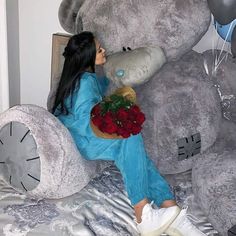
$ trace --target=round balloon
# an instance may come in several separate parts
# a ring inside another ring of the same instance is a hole
[[[234,57],[236,57],[236,27],[234,27],[234,29],[232,33],[231,42],[231,52]]]
[[[209,8],[211,12],[216,20],[218,22],[223,25],[229,24],[232,20],[236,19],[236,0],[208,0],[208,2]]]
[[[234,20],[233,21],[226,25],[222,25],[215,20],[214,23],[216,29],[221,38],[227,41],[227,42],[231,42],[232,34],[233,31],[236,25],[236,19]]]

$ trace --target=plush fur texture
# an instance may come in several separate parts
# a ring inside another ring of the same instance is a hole
[[[98,0],[63,0],[59,10],[59,18],[63,28],[72,34],[84,30],[92,31],[104,46],[109,55],[122,51],[123,47],[134,49],[142,47],[162,47],[169,63],[158,69],[148,82],[137,87],[138,102],[147,116],[143,131],[145,143],[149,156],[153,159],[162,173],[167,174],[187,173],[186,178],[189,176],[189,172],[184,172],[193,168],[192,181],[195,194],[200,206],[204,209],[208,218],[215,228],[225,236],[227,231],[235,222],[236,191],[235,180],[236,176],[235,167],[236,142],[235,127],[232,122],[224,122],[221,115],[221,100],[214,82],[204,69],[204,58],[207,63],[212,64],[213,59],[209,52],[203,55],[189,51],[198,42],[207,30],[210,23],[210,13],[206,0],[149,0],[145,1],[137,0]],[[41,182],[33,191],[27,192],[33,197],[42,197],[55,198],[67,196],[79,190],[88,183],[89,179],[101,170],[105,163],[85,161],[79,154],[68,131],[55,117],[42,108],[27,105],[14,107],[0,116],[0,129],[5,124],[13,120],[24,123],[31,131],[38,145],[38,151],[41,158]],[[195,156],[183,161],[178,161],[177,141],[181,138],[188,137],[198,132],[201,134],[202,143],[201,155]],[[229,59],[219,68],[216,78],[225,95],[235,94],[235,62]],[[51,109],[57,85],[57,80],[49,96],[49,110]],[[137,82],[146,82],[146,79],[134,78],[130,76],[126,81],[132,81],[132,86]],[[111,83],[109,91],[120,83]],[[232,114],[229,119],[234,120]],[[234,108],[229,112],[234,113]],[[107,71],[113,69],[107,67]],[[127,67],[126,72],[131,68]],[[120,58],[124,57],[120,53]],[[131,75],[136,75],[137,71]]]
[[[88,30],[94,32],[106,49],[108,54],[110,54],[121,51],[123,47],[129,47],[133,49],[140,47],[153,46],[159,46],[163,48],[166,54],[168,59],[176,59],[187,52],[200,40],[202,36],[207,30],[210,23],[210,13],[206,0],[199,0],[195,1],[189,0],[149,0],[145,1],[139,0],[101,0],[97,1],[91,0],[86,0],[81,6],[78,11],[75,28],[77,33],[83,30]],[[59,15],[60,21],[67,22],[67,18],[71,19],[71,12],[77,10],[77,7],[72,10],[70,6],[66,5],[67,0],[63,0]],[[69,5],[74,4],[79,1],[73,0]],[[64,12],[70,12],[67,14]]]
[[[0,129],[6,124],[12,121],[17,121],[22,123],[29,128],[37,144],[37,150],[40,157],[41,171],[40,182],[36,188],[27,192],[27,195],[36,198],[61,198],[72,194],[81,190],[89,181],[93,177],[105,167],[107,166],[107,162],[92,161],[88,161],[82,158],[75,145],[69,132],[62,124],[59,120],[46,110],[40,107],[33,105],[24,105],[20,106],[16,106],[0,114]]]
[[[203,59],[201,54],[191,51],[178,61],[165,64],[162,68],[159,73],[154,76],[149,82],[136,88],[138,100],[146,116],[143,132],[146,147],[150,156],[154,161],[162,174],[171,174],[183,172],[192,168],[192,161],[198,156],[189,157],[188,159],[180,161],[177,159],[178,155],[177,139],[188,137],[199,132],[201,135],[201,152],[203,152],[215,142],[218,132],[221,119],[220,100],[216,90],[211,81],[208,79],[203,67]]]
[[[223,115],[229,120],[236,123],[236,85],[235,81],[236,69],[236,58],[234,58],[228,53],[224,51],[216,50],[213,53],[212,50],[209,50],[205,52],[204,51],[203,56],[205,63],[206,70],[208,70],[209,77],[217,88],[221,97],[221,103],[223,111]],[[215,66],[215,62],[218,58],[218,62]]]
[[[204,153],[201,156],[193,165],[192,178],[193,191],[200,205],[215,229],[219,231],[221,236],[228,236],[227,232],[229,228],[236,224],[236,125],[233,123],[226,120],[223,120],[218,138],[215,144]]]
[[[60,23],[64,29],[68,32],[73,34],[76,30],[76,25],[75,25],[77,14],[79,9],[82,5],[85,0],[67,0],[62,2],[59,8],[59,19]]]

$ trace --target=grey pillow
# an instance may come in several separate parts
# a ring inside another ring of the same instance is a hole
[[[22,192],[32,197],[39,198],[61,198],[72,194],[82,189],[89,181],[93,177],[103,169],[107,164],[107,162],[97,161],[87,161],[80,155],[69,132],[61,122],[44,108],[33,105],[16,106],[0,114],[0,160],[1,176],[5,181],[9,185],[18,191]]]

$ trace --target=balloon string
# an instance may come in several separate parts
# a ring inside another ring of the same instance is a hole
[[[226,41],[231,30],[233,23],[233,21],[232,21],[229,28],[225,38],[224,41],[223,45],[220,52],[219,58],[220,62],[217,61],[217,65],[215,69],[216,70],[221,62],[223,61],[221,60],[220,59],[221,55],[225,46]]]
[[[215,65],[214,67],[215,56],[216,57],[218,56],[215,55],[215,51],[216,47],[215,49],[216,44],[215,46],[215,40],[217,37],[217,23],[216,25],[216,30],[214,30],[214,27],[212,28],[214,31],[214,33],[216,37],[212,37],[212,53],[213,57],[212,68],[211,72],[213,73]],[[214,22],[214,18],[212,13],[211,15],[212,19],[212,22]],[[214,23],[212,24],[214,25]]]

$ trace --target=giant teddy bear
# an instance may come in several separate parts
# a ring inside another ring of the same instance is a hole
[[[143,130],[143,134],[148,154],[162,173],[174,179],[176,175],[180,175],[192,170],[192,183],[194,194],[198,203],[214,227],[221,235],[225,236],[232,233],[236,224],[236,160],[235,156],[236,148],[236,112],[234,97],[236,86],[234,79],[236,72],[236,63],[230,54],[218,67],[214,67],[215,55],[219,56],[220,52],[216,51],[214,56],[211,50],[205,52],[201,54],[192,50],[207,30],[210,24],[211,12],[207,1],[177,0],[150,0],[146,1],[122,0],[63,0],[59,10],[59,19],[64,29],[72,34],[85,30],[92,31],[105,47],[108,55],[108,61],[105,66],[105,72],[112,82],[107,94],[111,92],[114,88],[129,84],[134,87],[138,96],[138,102],[147,116]],[[8,154],[9,149],[5,148],[1,153],[2,175],[6,182],[16,189],[33,197],[40,197],[57,198],[66,196],[78,191],[87,184],[89,180],[105,167],[106,163],[85,161],[76,149],[70,134],[56,118],[44,109],[31,105],[24,105],[14,107],[4,113],[0,114],[0,146],[17,146],[20,151],[13,159],[14,151]],[[55,94],[56,85],[53,85],[49,98],[49,111]],[[27,157],[24,162],[20,161],[23,155]],[[16,182],[15,174],[20,181]],[[231,7],[236,7],[233,1]],[[228,54],[223,51],[222,56]],[[232,11],[233,19],[236,17]]]

